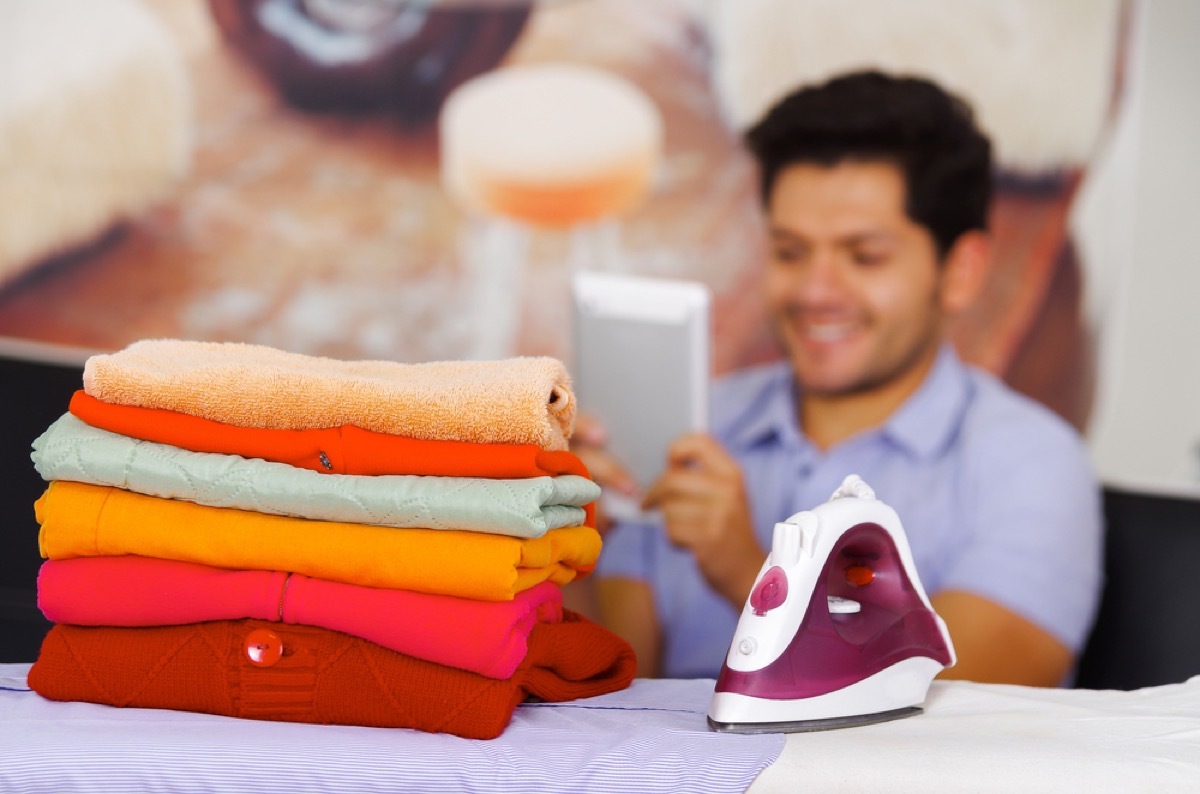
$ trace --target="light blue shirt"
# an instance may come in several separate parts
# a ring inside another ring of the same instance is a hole
[[[859,474],[900,516],[922,584],[930,595],[942,590],[968,591],[995,602],[1039,625],[1076,652],[1083,645],[1097,607],[1102,579],[1103,528],[1100,490],[1085,444],[1074,429],[1047,408],[1015,392],[989,374],[961,362],[950,346],[945,344],[924,384],[880,427],[859,434],[822,453],[798,429],[792,372],[786,363],[770,364],[728,376],[714,384],[712,434],[741,465],[756,534],[764,549],[769,549],[773,524],[826,501],[848,473]],[[595,575],[646,581],[651,585],[662,632],[662,675],[675,678],[716,677],[727,652],[740,612],[707,587],[689,552],[671,546],[658,526],[628,524],[615,526],[607,535]]]

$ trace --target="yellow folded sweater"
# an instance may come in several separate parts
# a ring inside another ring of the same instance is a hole
[[[595,566],[602,542],[596,529],[584,526],[553,529],[538,538],[531,539],[460,530],[405,529],[277,516],[155,497],[115,488],[67,481],[53,481],[35,504],[35,514],[41,526],[39,541],[42,556],[51,559],[132,554],[239,569],[280,570],[364,586],[393,588],[495,601],[512,599],[515,594],[547,580],[563,585]]]

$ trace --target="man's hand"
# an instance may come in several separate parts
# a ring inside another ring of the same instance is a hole
[[[676,545],[690,550],[707,582],[739,610],[744,604],[766,555],[755,537],[741,471],[737,464],[713,438],[704,434],[694,433],[680,437],[669,450],[666,470],[647,492],[643,500],[643,508],[661,510],[668,539]]]
[[[577,415],[569,447],[587,467],[592,480],[605,490],[613,490],[626,496],[634,497],[638,489],[633,476],[606,450],[607,437],[603,427],[594,417],[582,413]],[[602,499],[595,503],[595,528],[603,534],[608,530],[610,522],[602,510]]]

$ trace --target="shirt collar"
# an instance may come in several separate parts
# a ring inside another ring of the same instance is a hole
[[[959,358],[950,343],[943,343],[929,374],[921,385],[876,432],[918,457],[932,457],[942,452],[958,430],[968,400],[970,387],[967,367]],[[768,440],[776,439],[806,448],[810,444],[797,427],[794,387],[790,366],[781,362],[772,368],[751,399],[739,401],[737,413],[726,426],[728,440],[735,448],[746,449]]]
[[[929,374],[919,388],[895,411],[881,429],[885,437],[919,457],[932,457],[943,451],[957,432],[969,398],[970,382],[967,367],[959,358],[950,343],[944,342]]]
[[[732,447],[740,449],[748,449],[772,439],[778,439],[787,443],[801,444],[808,443],[803,439],[796,422],[796,402],[794,396],[794,383],[790,366],[787,362],[778,362],[762,370],[761,380],[739,399],[728,401],[737,406],[736,411],[722,430]]]

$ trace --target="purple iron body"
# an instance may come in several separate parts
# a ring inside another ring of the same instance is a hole
[[[893,509],[876,499],[871,488],[856,475],[849,475],[828,502],[776,524],[771,548],[741,615],[708,712],[708,723],[713,730],[736,732],[786,732],[818,730],[879,722],[919,713],[934,676],[956,660],[946,626],[932,608],[921,585],[900,520]]]

